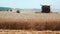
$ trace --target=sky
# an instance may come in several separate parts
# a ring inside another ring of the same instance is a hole
[[[36,8],[37,9],[41,9],[41,6],[44,5],[50,5],[51,7],[51,9],[60,9],[60,0],[0,0],[0,7],[8,7],[15,8],[28,9],[32,9]]]

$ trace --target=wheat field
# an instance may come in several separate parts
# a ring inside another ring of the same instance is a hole
[[[60,18],[60,14],[56,13],[39,13],[25,12],[18,13],[14,12],[0,12],[0,27],[1,31],[0,29],[0,34],[60,34]],[[56,31],[51,31],[54,30]],[[59,31],[57,31],[58,29]],[[46,28],[47,28],[47,29],[46,30]],[[6,29],[7,29],[7,30],[6,31]],[[11,29],[12,29],[12,30],[11,31]],[[18,30],[15,30],[16,29]]]

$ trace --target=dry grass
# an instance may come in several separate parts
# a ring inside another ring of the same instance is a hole
[[[34,13],[20,13],[8,12],[0,12],[0,29],[13,29],[26,30],[40,30],[38,31],[43,30],[60,30],[60,26],[59,28],[60,24],[60,14],[54,13],[46,13],[48,14],[44,13],[39,13],[41,14],[37,13],[38,14]]]
[[[0,30],[0,34],[60,34],[60,31],[33,31],[21,30]]]

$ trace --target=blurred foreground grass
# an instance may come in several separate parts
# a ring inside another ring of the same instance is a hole
[[[34,31],[22,30],[0,30],[0,34],[60,34],[60,31]]]

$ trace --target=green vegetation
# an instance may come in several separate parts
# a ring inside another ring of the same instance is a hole
[[[7,11],[12,10],[12,8],[6,7],[0,7],[0,11]]]

